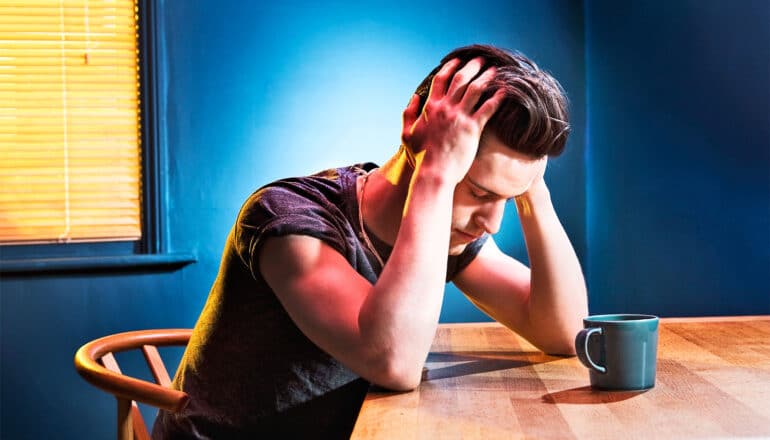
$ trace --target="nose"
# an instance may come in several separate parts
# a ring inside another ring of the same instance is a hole
[[[481,206],[476,212],[474,216],[474,223],[481,228],[487,233],[491,235],[497,233],[500,228],[505,206],[505,200],[500,200],[498,201],[490,201]]]

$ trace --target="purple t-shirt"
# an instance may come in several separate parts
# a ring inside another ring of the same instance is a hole
[[[250,196],[243,206],[227,240],[218,274],[175,377],[173,386],[188,393],[191,398],[187,408],[176,414],[160,411],[153,430],[153,439],[184,438],[201,439],[258,438],[264,434],[309,438],[348,438],[369,384],[309,340],[292,321],[259,271],[260,250],[266,238],[293,234],[308,235],[322,240],[341,254],[359,274],[374,284],[382,269],[366,246],[359,228],[355,178],[377,165],[366,164],[328,170],[311,176],[280,180],[261,188]],[[448,257],[447,281],[451,280],[476,256],[487,237],[485,236],[468,246],[461,255]],[[392,249],[369,232],[369,236],[380,255],[387,261]]]

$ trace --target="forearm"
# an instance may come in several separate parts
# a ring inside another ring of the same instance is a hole
[[[527,247],[531,271],[530,295],[527,303],[528,323],[532,330],[533,343],[548,352],[568,354],[573,352],[573,337],[582,326],[582,319],[587,313],[587,292],[581,267],[572,245],[554,210],[547,187],[541,180],[517,200],[517,207]]]
[[[439,315],[444,289],[452,204],[453,185],[439,174],[418,165],[412,180],[401,223],[392,253],[381,275],[363,304],[359,318],[359,324],[363,338],[385,352],[384,356],[389,360],[388,368],[396,370],[395,374],[408,376],[417,381],[434,336]]]
[[[476,155],[483,127],[496,110],[502,99],[502,93],[497,93],[478,105],[485,84],[492,80],[496,69],[492,66],[479,75],[484,63],[480,57],[467,62],[455,75],[461,60],[456,59],[446,62],[433,78],[428,98],[421,111],[419,97],[414,94],[403,114],[402,142],[413,151],[415,164],[392,253],[379,278],[370,291],[360,309],[358,323],[363,340],[370,341],[388,358],[386,368],[397,371],[397,375],[407,378],[400,387],[405,388],[418,385],[422,367],[435,334],[444,288],[449,247],[454,189],[469,169]]]

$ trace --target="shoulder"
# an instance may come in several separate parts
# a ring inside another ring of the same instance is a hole
[[[355,212],[355,195],[356,167],[346,167],[323,171],[309,176],[283,179],[269,184],[254,192],[243,205],[235,224],[233,237],[237,251],[243,260],[254,262],[258,257],[260,249],[267,239],[292,235],[308,236],[322,241],[343,255],[348,254],[348,243],[354,233],[350,224]]]
[[[334,211],[347,205],[351,202],[351,197],[355,198],[355,181],[360,172],[359,165],[325,170],[308,176],[288,178],[275,181],[260,188],[249,197],[244,204],[239,215],[242,220],[252,215],[272,217],[294,213],[300,213],[319,208]]]

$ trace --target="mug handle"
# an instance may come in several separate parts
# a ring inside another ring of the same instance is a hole
[[[595,333],[602,334],[602,327],[592,327],[590,328],[585,328],[579,331],[575,340],[575,347],[578,358],[584,366],[591,368],[601,373],[606,373],[606,368],[595,363],[591,358],[589,354],[588,345],[591,335]]]

